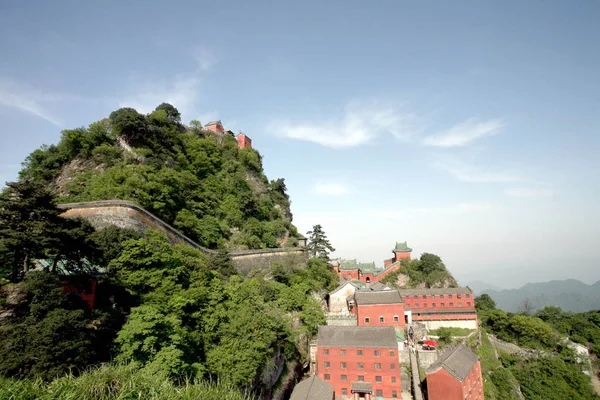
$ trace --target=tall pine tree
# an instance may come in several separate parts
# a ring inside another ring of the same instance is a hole
[[[320,224],[316,224],[318,225],[314,225],[312,230],[307,232],[308,238],[307,250],[310,258],[318,258],[322,259],[326,261],[329,260],[329,253],[335,251],[335,250],[327,238]]]

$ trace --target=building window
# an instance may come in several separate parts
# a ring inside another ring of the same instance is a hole
[[[346,350],[340,350],[340,356],[345,356],[346,354]]]
[[[418,295],[414,295],[413,297],[414,299],[418,299]]]
[[[375,368],[376,370],[380,370],[381,368],[381,364],[379,363],[375,363]]]
[[[360,382],[364,382],[364,376],[360,375],[358,377],[358,381]]]
[[[427,298],[427,296],[426,295],[422,295],[422,299],[426,300]]]
[[[393,317],[394,322],[399,322],[399,318],[397,315]]]
[[[390,365],[390,369],[394,370],[396,368],[396,364],[395,363],[391,363]]]
[[[380,376],[376,376],[375,379],[376,382],[382,382],[382,377]]]
[[[466,298],[470,298],[470,294],[466,294]]]
[[[330,381],[330,374],[324,374],[324,380],[328,381],[329,379]]]
[[[324,350],[324,355],[329,355],[329,350],[327,349]]]
[[[382,316],[379,317],[379,322],[382,323],[384,323],[384,317]]]
[[[340,364],[340,368],[341,368],[345,369],[346,367],[346,362],[341,362]]]
[[[453,295],[451,294],[447,296],[449,297],[448,298],[452,299]]]
[[[436,307],[436,303],[432,303],[432,307]]]
[[[383,391],[381,389],[377,389],[376,392],[376,396],[378,397],[382,397],[383,395]]]
[[[365,320],[365,324],[369,324],[370,322],[370,318],[369,317],[365,317],[364,322]]]
[[[460,307],[462,307],[462,302],[459,302],[458,305]]]
[[[357,350],[357,356],[362,356],[363,354],[363,350]]]
[[[395,351],[391,350],[389,353],[389,355],[393,357],[394,355],[395,357]]]
[[[348,395],[348,391],[347,388],[342,388],[342,394],[343,396],[347,396]]]
[[[330,366],[330,362],[326,361],[328,362],[324,362],[324,366],[325,368],[329,368]]]
[[[341,381],[345,382],[346,380],[347,382],[347,375],[341,375]]]
[[[450,304],[449,302],[449,306],[452,307],[455,305],[451,302]]]
[[[441,303],[440,305],[441,307],[445,307],[445,303]]]
[[[462,297],[461,293],[460,295],[459,293],[457,296],[458,299],[461,299]]]
[[[391,382],[394,383],[396,383],[396,376],[392,376],[391,378]]]
[[[392,390],[392,398],[397,398],[397,392],[396,390]]]
[[[467,306],[470,307],[471,307],[471,302],[467,302]]]
[[[358,363],[357,366],[358,369],[362,369],[364,368],[364,364],[362,363]]]
[[[375,350],[374,353],[375,356],[380,356],[380,351],[379,350]]]
[[[444,299],[444,295],[442,295],[444,294],[440,295],[440,299]]]
[[[417,303],[415,304],[414,305],[415,308],[419,308],[419,304]]]

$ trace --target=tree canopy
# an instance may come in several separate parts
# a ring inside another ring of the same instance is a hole
[[[335,251],[335,250],[327,238],[326,234],[323,230],[321,225],[318,224],[313,226],[312,230],[307,232],[308,237],[307,250],[310,257],[323,259],[324,260],[329,260],[329,253]]]

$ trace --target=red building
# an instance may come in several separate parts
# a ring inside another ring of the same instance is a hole
[[[252,143],[251,139],[244,134],[240,132],[237,137],[238,145],[239,148],[242,149],[246,148],[250,148],[252,147]]]
[[[224,128],[220,120],[216,120],[218,121],[212,121],[205,125],[204,129],[212,131],[217,133],[224,134],[225,132]]]
[[[461,287],[458,288],[399,289],[399,292],[406,308],[411,310],[412,320],[417,321],[457,321],[456,326],[461,325],[460,320],[464,328],[477,329],[477,315],[474,306],[474,296],[471,289],[467,287]],[[428,327],[434,330],[437,326]]]
[[[426,380],[428,396],[428,400],[484,400],[484,394],[480,361],[475,353],[469,348],[462,343],[454,348],[449,350],[442,354],[438,360],[428,367],[426,371]]]
[[[390,273],[397,271],[400,267],[401,260],[410,260],[412,249],[407,246],[406,242],[401,243],[397,243],[394,249],[392,250],[394,257],[390,259],[384,260],[384,269],[378,269],[375,265],[375,263],[357,263],[356,260],[345,260],[338,266],[333,268],[338,272],[339,277],[348,280],[359,280],[366,283],[378,282]]]
[[[393,399],[401,397],[401,387],[398,345],[394,327],[320,326],[317,339],[316,358],[316,372],[317,376],[334,387],[336,399],[371,400],[372,398]]]
[[[384,260],[384,268],[388,268],[393,264],[402,260],[411,260],[411,255],[412,249],[408,247],[406,242],[397,242],[395,247],[392,251],[394,255],[391,259]]]
[[[398,290],[393,290],[389,291],[356,291],[354,295],[357,312],[357,322],[358,326],[383,326],[404,327],[406,323],[404,312],[404,304]]]

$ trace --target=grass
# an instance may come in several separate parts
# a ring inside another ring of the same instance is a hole
[[[473,332],[475,330],[466,328],[449,327],[446,327],[442,328],[428,331],[428,334],[431,335],[436,336],[440,336],[444,331],[449,332],[451,336],[466,336]],[[442,330],[440,333],[440,329]]]
[[[233,388],[215,383],[203,381],[188,382],[182,385],[176,385],[168,379],[138,369],[131,365],[110,365],[97,368],[84,373],[78,377],[70,376],[61,377],[49,383],[41,380],[17,380],[0,378],[0,400],[97,400],[170,399],[243,400],[250,400],[251,396],[244,394]]]

